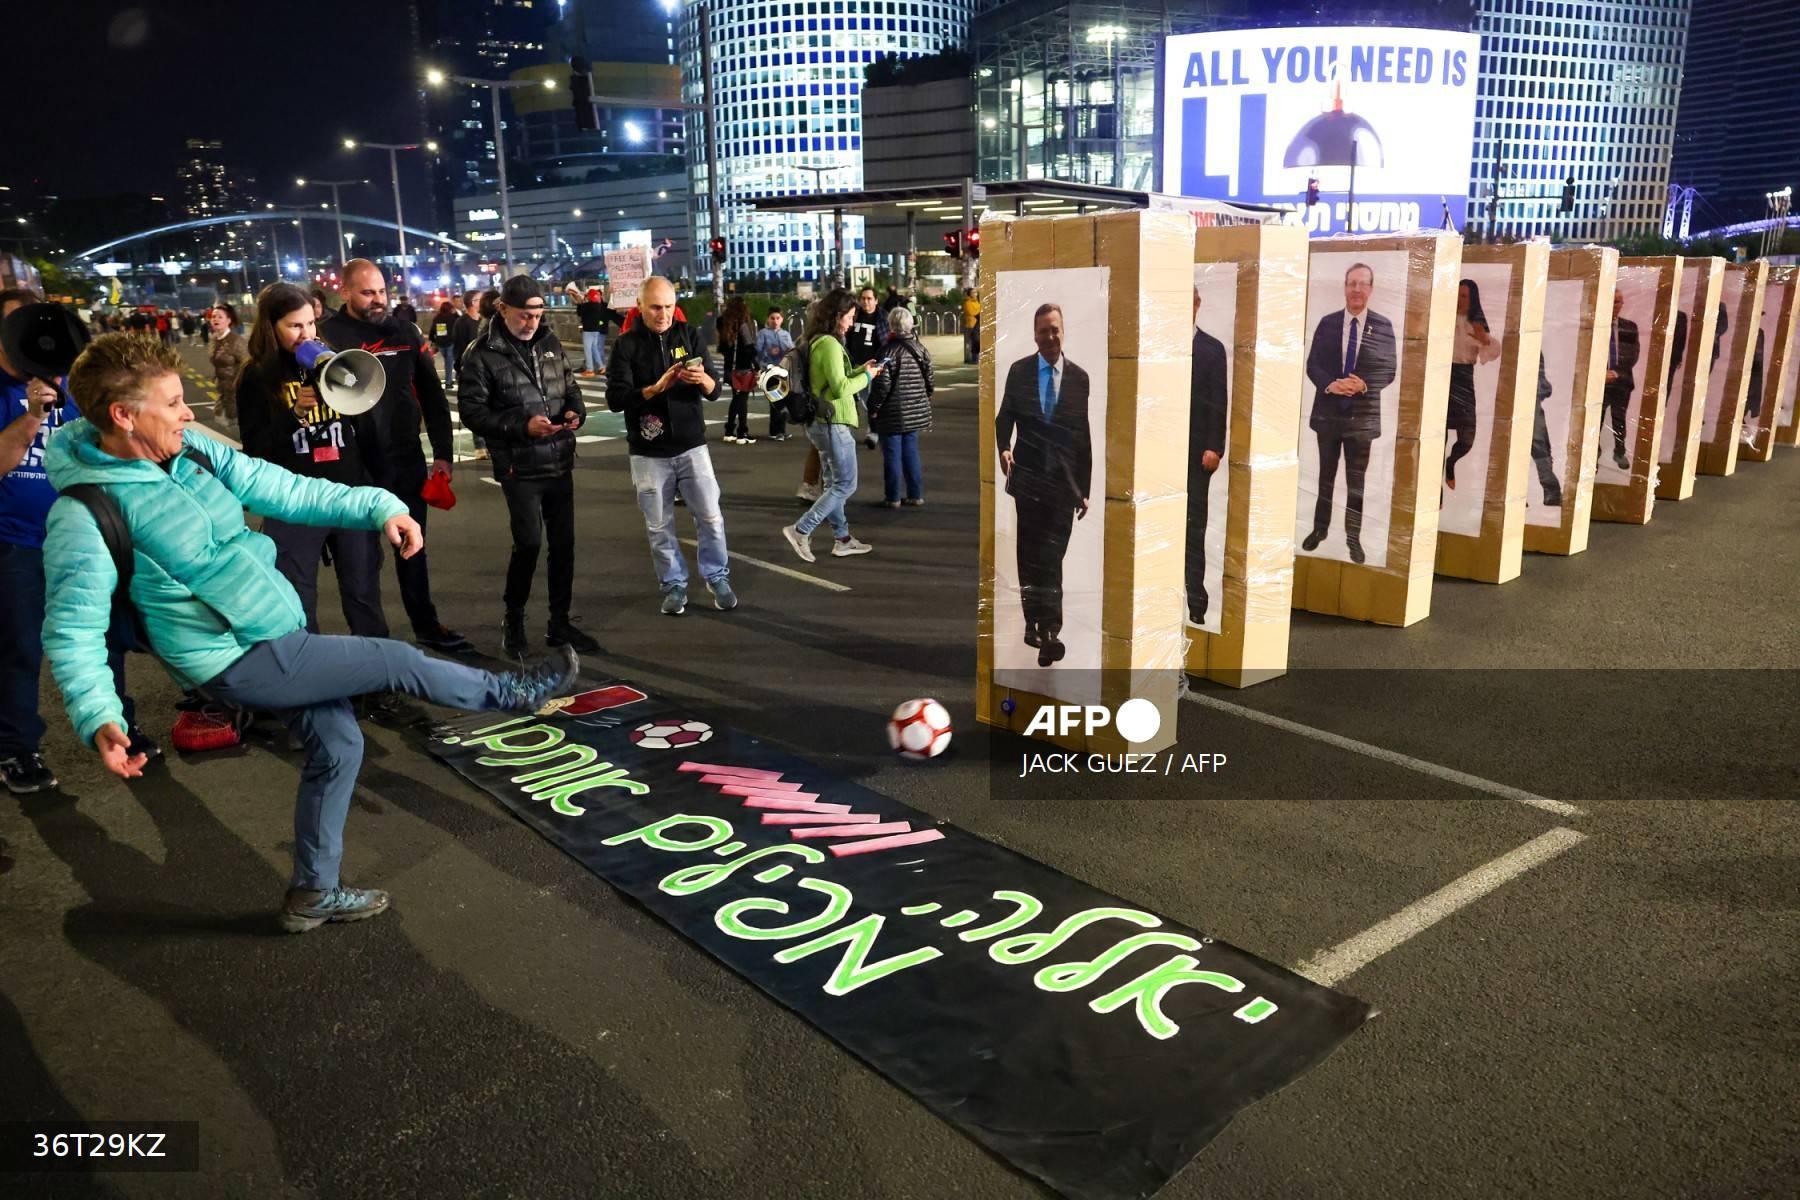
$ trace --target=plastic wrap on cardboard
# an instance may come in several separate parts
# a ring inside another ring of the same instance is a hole
[[[1595,443],[1599,433],[1608,345],[1605,313],[1611,313],[1619,259],[1618,250],[1609,247],[1587,246],[1551,251],[1542,342],[1544,374],[1540,387],[1548,386],[1551,396],[1541,403],[1552,468],[1560,488],[1560,506],[1527,503],[1525,549],[1534,552],[1568,555],[1583,552],[1588,542],[1595,478]]]
[[[1684,257],[1673,313],[1668,373],[1663,395],[1663,420],[1659,438],[1655,496],[1660,500],[1684,500],[1693,494],[1699,451],[1701,422],[1724,334],[1730,320],[1722,301],[1725,261],[1718,257]]]
[[[1428,615],[1436,549],[1454,321],[1463,243],[1455,234],[1333,238],[1312,243],[1305,323],[1304,380],[1302,387],[1294,606],[1311,611],[1386,624],[1409,625]]]
[[[1596,460],[1592,520],[1639,524],[1650,521],[1661,476],[1659,460],[1673,343],[1684,260],[1671,256],[1620,259],[1610,311],[1596,312],[1597,339],[1604,379]]]
[[[1736,470],[1738,446],[1754,358],[1755,336],[1761,325],[1769,265],[1763,261],[1727,265],[1721,297],[1729,327],[1724,335],[1721,356],[1714,365],[1701,421],[1697,472],[1701,475],[1728,476]]]
[[[1161,746],[1173,741],[1176,691],[1183,658],[1181,623],[1186,439],[1186,381],[1190,340],[1192,218],[1186,214],[1127,211],[1090,216],[985,218],[982,227],[980,391],[983,560],[978,716],[1017,729],[1041,703],[1115,706],[1128,698],[1149,698],[1165,713]]]
[[[1285,225],[1197,229],[1193,254],[1191,347],[1182,396],[1188,439],[1184,581],[1188,672],[1233,686],[1245,686],[1280,675],[1286,670],[1294,575],[1294,518],[1298,480],[1298,433],[1304,305],[1308,265],[1305,232]]]
[[[1798,309],[1796,279],[1800,267],[1774,265],[1768,273],[1761,318],[1756,332],[1746,395],[1739,452],[1740,459],[1765,463],[1772,458],[1777,443],[1779,414],[1790,401],[1784,393],[1789,383],[1788,364]]]
[[[1543,351],[1544,304],[1550,253],[1548,242],[1465,247],[1457,288],[1448,392],[1429,400],[1445,407],[1446,431],[1436,564],[1438,574],[1492,583],[1506,582],[1521,574],[1528,503],[1561,506],[1561,489],[1542,405],[1555,400]]]

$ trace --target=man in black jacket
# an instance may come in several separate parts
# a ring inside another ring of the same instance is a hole
[[[467,352],[460,371],[459,402],[463,422],[487,441],[495,478],[500,482],[508,505],[513,543],[504,592],[503,647],[508,655],[522,658],[526,650],[524,611],[546,529],[549,537],[550,620],[545,641],[551,646],[570,646],[582,654],[599,652],[599,643],[573,625],[570,614],[574,565],[574,503],[572,473],[575,456],[575,432],[586,418],[578,381],[566,363],[560,343],[545,321],[546,306],[538,283],[523,274],[506,281],[495,318]]]
[[[1625,446],[1626,424],[1630,399],[1635,386],[1634,369],[1640,356],[1640,337],[1637,323],[1623,316],[1624,295],[1616,291],[1613,300],[1612,315],[1608,332],[1608,352],[1603,399],[1603,413],[1610,421],[1614,443],[1613,461],[1620,470],[1630,470],[1630,465]]]
[[[1206,541],[1211,483],[1215,473],[1223,464],[1226,445],[1228,406],[1228,357],[1223,343],[1196,326],[1192,346],[1186,551],[1186,585],[1189,621],[1196,625],[1204,625],[1210,601],[1206,586]],[[1196,320],[1201,306],[1201,294],[1195,290],[1193,307]]]
[[[670,280],[655,275],[646,280],[639,297],[638,318],[613,344],[607,372],[607,401],[610,409],[625,414],[631,473],[662,592],[661,612],[681,616],[687,604],[687,566],[674,528],[674,506],[677,489],[694,517],[698,542],[698,565],[719,610],[735,609],[739,601],[729,583],[729,559],[718,484],[706,443],[702,402],[717,394],[719,385],[707,369],[704,338],[686,322],[676,320],[676,292]]]
[[[386,281],[380,269],[366,258],[346,263],[342,278],[344,307],[319,325],[318,336],[336,350],[359,348],[378,356],[385,371],[385,390],[381,401],[357,422],[365,469],[374,485],[385,488],[407,504],[411,516],[424,529],[429,510],[420,493],[428,477],[420,436],[422,420],[433,450],[433,472],[450,474],[453,446],[448,402],[434,367],[423,352],[419,330],[392,317],[388,311]],[[441,622],[431,598],[426,553],[422,550],[410,558],[394,557],[403,604],[419,646],[455,654],[473,652],[471,642]]]
[[[1000,468],[1016,510],[1015,551],[1026,644],[1038,649],[1038,666],[1047,668],[1065,657],[1066,649],[1059,636],[1063,623],[1063,565],[1076,519],[1084,518],[1089,508],[1093,453],[1088,408],[1090,385],[1088,373],[1063,355],[1063,314],[1059,304],[1045,303],[1036,310],[1032,325],[1038,352],[1014,362],[1008,369],[995,429]]]
[[[1347,270],[1344,281],[1345,307],[1322,318],[1316,328],[1306,364],[1307,377],[1316,388],[1309,423],[1318,444],[1318,473],[1313,527],[1300,546],[1305,554],[1315,551],[1328,533],[1334,505],[1336,478],[1340,457],[1344,464],[1346,486],[1345,519],[1346,546],[1350,562],[1361,565],[1366,557],[1360,542],[1366,471],[1374,440],[1382,435],[1381,393],[1397,375],[1397,353],[1391,321],[1368,308],[1374,285],[1373,268],[1357,262]]]

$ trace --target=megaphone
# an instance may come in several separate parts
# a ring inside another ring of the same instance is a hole
[[[73,311],[63,305],[40,302],[19,306],[0,323],[0,347],[15,370],[28,377],[49,381],[67,376],[75,361],[90,339],[87,328]]]
[[[355,416],[368,412],[380,401],[385,389],[385,371],[377,356],[359,349],[336,351],[322,341],[310,340],[299,343],[295,348],[296,359],[325,404],[342,415]]]
[[[778,364],[772,364],[764,368],[759,379],[759,386],[769,401],[776,404],[783,403],[791,391],[788,372]]]

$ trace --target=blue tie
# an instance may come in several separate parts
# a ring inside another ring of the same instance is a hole
[[[1056,397],[1054,389],[1054,370],[1049,364],[1040,361],[1040,406],[1046,420],[1052,417],[1056,403]]]
[[[1343,375],[1348,376],[1354,373],[1358,352],[1358,318],[1352,317],[1350,325],[1350,330],[1345,349]]]

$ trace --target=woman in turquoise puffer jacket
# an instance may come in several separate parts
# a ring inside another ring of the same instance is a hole
[[[389,904],[384,892],[340,886],[342,833],[361,759],[362,738],[348,697],[391,689],[472,711],[534,711],[573,682],[577,664],[568,651],[525,672],[495,674],[428,657],[409,645],[384,639],[318,636],[307,632],[298,594],[275,568],[275,545],[245,525],[244,509],[291,523],[380,530],[408,557],[422,547],[422,533],[401,500],[376,487],[355,488],[299,476],[236,451],[191,429],[176,352],[151,338],[113,333],[96,339],[76,362],[68,386],[84,418],[64,426],[46,446],[46,470],[59,492],[77,484],[97,485],[123,514],[132,539],[133,569],[128,601],[142,618],[150,646],[177,682],[233,706],[279,710],[306,752],[295,816],[295,868],[280,920],[290,932],[377,915]],[[43,645],[75,730],[114,774],[140,776],[144,757],[130,755],[104,643],[119,575],[90,508],[65,495],[50,510],[44,552],[47,598]]]

